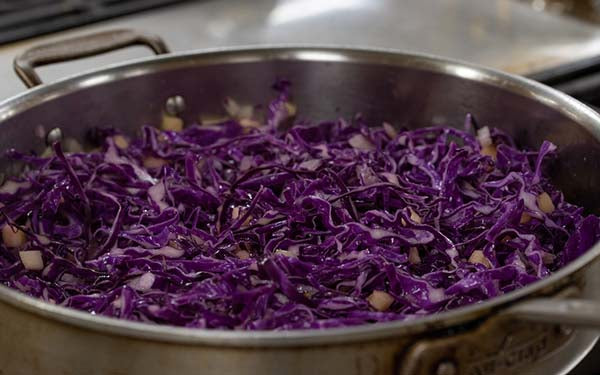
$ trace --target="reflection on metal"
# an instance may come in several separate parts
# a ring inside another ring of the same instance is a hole
[[[350,10],[363,9],[370,4],[380,0],[329,0],[325,1],[319,0],[280,0],[276,6],[269,14],[267,21],[271,26],[275,26],[290,23],[304,19],[322,16],[336,12],[342,12],[346,10]]]
[[[48,132],[48,133],[46,137],[46,144],[50,147],[53,143],[61,141],[63,139],[63,135],[61,129],[57,127],[52,129]]]
[[[168,98],[165,105],[165,110],[169,115],[174,116],[175,116],[181,113],[185,110],[185,102],[182,96],[177,95]]]

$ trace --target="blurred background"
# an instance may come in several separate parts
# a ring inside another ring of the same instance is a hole
[[[536,77],[590,102],[596,102],[589,78],[583,87],[572,82],[584,72],[587,78],[600,62],[600,44],[600,0],[202,0],[191,1],[171,0],[0,0],[0,68],[0,78],[4,84],[0,89],[0,99],[18,93],[22,88],[10,68],[13,56],[27,46],[57,38],[117,27],[131,27],[161,35],[173,51],[253,44],[309,43],[334,44],[388,48],[420,52],[462,59],[519,74],[529,75],[561,66],[550,75]],[[135,48],[80,62],[61,64],[39,70],[46,81],[53,80],[68,74],[133,57],[147,56],[147,50]]]
[[[301,43],[385,48],[439,55],[468,61],[533,78],[570,94],[592,106],[600,106],[600,0],[198,0],[194,1],[160,0],[0,0],[0,100],[26,90],[12,70],[12,60],[16,55],[32,45],[97,31],[118,28],[133,28],[160,35],[173,51],[247,45]],[[140,46],[91,58],[44,67],[38,70],[44,82],[50,82],[65,76],[132,58],[148,56],[149,52]],[[600,374],[600,349],[592,352],[572,374]]]

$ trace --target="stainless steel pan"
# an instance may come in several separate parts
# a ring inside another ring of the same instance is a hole
[[[15,60],[16,71],[28,86],[38,86],[0,104],[0,149],[43,150],[45,133],[58,126],[64,136],[82,140],[87,130],[95,126],[115,126],[133,134],[142,123],[158,124],[166,102],[178,104],[179,115],[192,122],[198,115],[219,113],[224,96],[232,96],[240,102],[259,103],[272,96],[269,86],[279,76],[293,81],[294,100],[304,117],[316,119],[350,116],[359,110],[372,124],[385,120],[408,127],[442,124],[461,126],[466,112],[474,113],[480,123],[501,128],[513,135],[523,147],[538,147],[545,138],[559,145],[560,156],[553,169],[554,179],[570,200],[585,206],[591,212],[600,213],[600,116],[574,99],[532,81],[465,63],[433,57],[378,50],[306,47],[248,48],[192,52],[147,58],[73,76],[44,86],[34,71],[35,66],[94,54],[133,44],[145,44],[161,55],[168,50],[158,38],[120,30],[30,49]],[[168,327],[129,322],[84,313],[41,302],[0,286],[0,374],[129,374],[389,374],[488,374],[526,372],[544,365],[553,353],[567,350],[579,332],[571,326],[600,327],[600,304],[592,299],[582,299],[596,290],[589,282],[600,248],[598,244],[580,258],[545,280],[486,302],[413,321],[403,321],[341,329],[282,332],[236,332]],[[0,159],[0,168],[9,174],[19,167]],[[582,353],[570,353],[573,359]]]

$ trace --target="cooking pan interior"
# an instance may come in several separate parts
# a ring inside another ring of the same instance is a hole
[[[398,127],[412,128],[433,125],[463,126],[465,113],[473,113],[479,124],[501,128],[513,136],[522,147],[537,148],[546,139],[559,146],[559,157],[550,167],[554,180],[570,201],[582,205],[590,212],[600,213],[600,198],[595,187],[600,185],[600,153],[599,130],[585,125],[585,117],[580,111],[591,111],[582,105],[578,112],[560,105],[569,99],[557,93],[550,97],[540,95],[537,86],[526,88],[489,72],[456,64],[399,55],[392,59],[376,52],[351,53],[306,50],[292,55],[291,51],[195,54],[146,60],[70,79],[55,85],[40,88],[0,107],[1,130],[0,151],[14,148],[21,151],[42,150],[44,146],[44,132],[59,126],[65,136],[83,141],[91,128],[113,126],[133,135],[144,124],[158,125],[167,98],[177,94],[185,98],[186,108],[182,115],[189,124],[197,121],[199,115],[224,114],[223,99],[228,96],[243,104],[262,104],[262,109],[275,94],[271,86],[277,78],[286,78],[292,82],[293,101],[298,105],[298,119],[322,120],[343,117],[350,119],[359,111],[370,124],[380,125],[382,121],[388,121]],[[15,165],[4,158],[0,163],[0,169],[14,171]]]

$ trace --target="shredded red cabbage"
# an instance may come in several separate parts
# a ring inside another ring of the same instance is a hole
[[[0,189],[3,243],[0,248],[0,281],[7,286],[52,303],[101,315],[131,320],[190,327],[257,330],[325,328],[413,318],[487,300],[544,278],[590,248],[600,237],[599,217],[584,215],[581,208],[568,203],[543,172],[543,161],[552,155],[557,147],[546,141],[539,151],[519,151],[512,139],[497,129],[479,128],[468,115],[466,131],[443,127],[398,131],[389,125],[370,127],[358,117],[351,124],[341,120],[314,124],[298,122],[287,131],[277,130],[292,120],[295,109],[289,101],[287,82],[278,83],[279,97],[268,106],[262,127],[256,118],[240,118],[238,105],[232,118],[216,125],[189,125],[179,132],[143,127],[140,139],[129,139],[113,130],[101,130],[102,149],[90,152],[64,153],[57,142],[47,158],[10,151],[10,156],[29,166],[20,176],[9,179]]]

